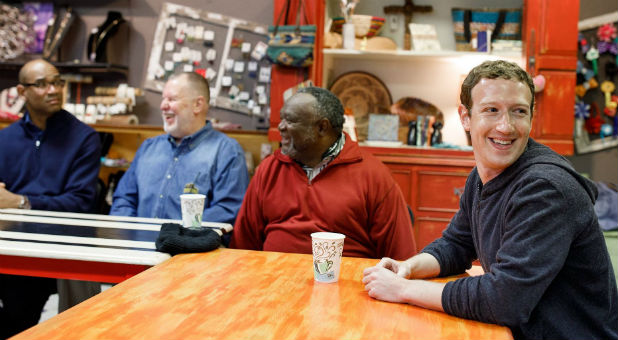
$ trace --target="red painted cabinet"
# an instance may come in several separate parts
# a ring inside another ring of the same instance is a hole
[[[393,177],[401,189],[405,200],[413,211],[415,218],[414,231],[417,244],[419,250],[439,237],[459,208],[459,199],[463,191],[467,177],[475,164],[472,152],[425,148],[404,147],[400,148],[384,148],[363,146],[362,148],[370,152],[384,163],[389,169]]]
[[[579,0],[525,0],[524,5],[524,15],[523,38],[525,42],[527,70],[534,76],[543,75],[546,80],[545,90],[536,95],[536,109],[531,136],[536,140],[550,147],[560,154],[572,155],[574,151],[573,145],[574,105],[576,77],[578,21],[579,17]]]

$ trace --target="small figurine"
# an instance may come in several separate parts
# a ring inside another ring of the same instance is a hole
[[[442,135],[441,130],[443,126],[443,124],[441,121],[437,121],[432,124],[433,130],[433,132],[431,136],[431,145],[433,146],[438,144],[442,144]]]
[[[408,122],[408,128],[409,128],[407,136],[407,145],[416,145],[417,133],[416,122],[417,121],[413,120]]]

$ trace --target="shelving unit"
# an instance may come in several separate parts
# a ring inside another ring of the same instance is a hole
[[[70,62],[50,62],[61,71],[78,71],[91,73],[95,72],[116,73],[127,76],[128,72],[128,68],[127,66],[108,63],[92,63]],[[19,60],[17,61],[6,61],[0,62],[0,69],[7,70],[18,71],[28,60]]]
[[[421,58],[443,58],[447,57],[451,58],[472,57],[506,58],[521,58],[523,57],[521,52],[504,52],[496,53],[474,52],[465,52],[448,50],[434,51],[413,51],[403,50],[381,51],[374,50],[372,51],[368,51],[345,49],[334,49],[326,48],[322,50],[322,52],[325,58],[358,58],[366,61],[375,60],[397,60]]]

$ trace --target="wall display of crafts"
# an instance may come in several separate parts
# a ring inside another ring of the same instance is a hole
[[[195,71],[208,79],[211,89],[211,105],[236,112],[267,118],[269,113],[270,81],[271,64],[265,57],[268,37],[266,27],[252,22],[185,6],[169,3],[164,3],[155,33],[149,62],[145,88],[154,91],[162,91],[166,79],[174,73]]]
[[[617,30],[618,22],[604,22],[602,18],[592,19],[580,23],[580,30],[578,46],[577,83],[576,87],[574,140],[576,152],[580,154],[618,146],[618,117],[616,113],[618,105],[618,92],[616,88],[618,81],[618,43]]]

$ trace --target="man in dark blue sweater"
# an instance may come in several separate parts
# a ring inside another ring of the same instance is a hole
[[[529,138],[534,104],[534,86],[529,75],[516,64],[500,61],[482,63],[472,70],[463,82],[459,112],[462,124],[471,136],[476,165],[468,178],[458,211],[441,237],[423,249],[420,254],[401,263],[385,257],[377,266],[365,269],[363,281],[370,296],[381,300],[410,303],[465,318],[508,326],[516,339],[618,339],[618,293],[609,255],[594,210],[597,191],[593,183],[579,175],[565,159],[546,147]],[[485,271],[483,275],[463,278],[446,284],[424,281],[419,279],[463,273],[477,257]]]
[[[94,199],[100,159],[100,138],[93,129],[77,120],[74,116],[62,109],[62,90],[64,83],[55,67],[44,60],[35,60],[25,64],[19,72],[18,93],[26,99],[26,112],[21,120],[0,131],[0,208],[15,208],[73,212],[90,212]],[[0,275],[0,340],[33,326],[38,322],[42,309],[50,294],[56,290],[56,279],[6,275]],[[77,287],[86,296],[96,293],[97,284],[79,282],[72,284],[58,280],[59,294],[67,287],[72,295]]]

